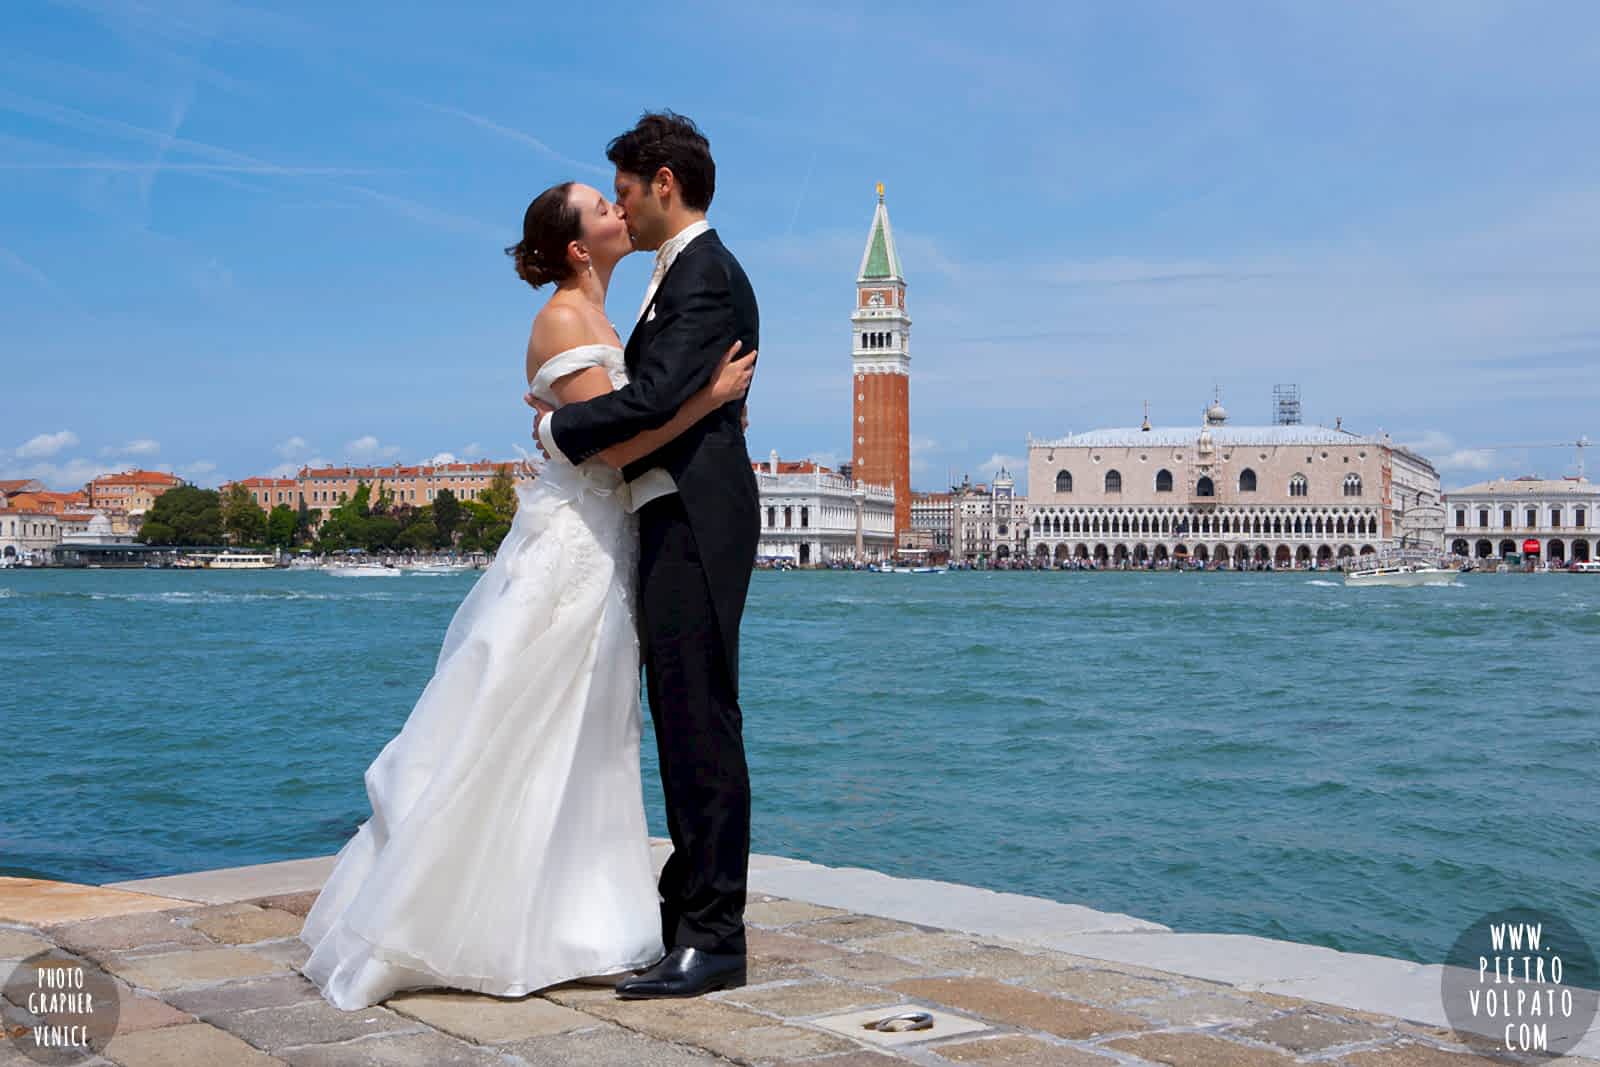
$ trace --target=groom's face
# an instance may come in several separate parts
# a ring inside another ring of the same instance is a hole
[[[662,206],[652,193],[649,182],[643,177],[618,169],[614,176],[615,202],[621,210],[635,249],[643,251],[653,251],[659,248],[665,237],[666,217]]]

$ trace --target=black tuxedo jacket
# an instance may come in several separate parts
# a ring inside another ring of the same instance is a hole
[[[630,335],[624,357],[631,383],[610,393],[559,409],[551,416],[550,432],[561,452],[575,464],[638,434],[665,425],[688,399],[709,382],[720,358],[735,339],[746,354],[760,346],[757,302],[744,270],[711,229],[684,247],[660,283],[651,304]],[[652,467],[665,468],[677,485],[708,580],[731,680],[737,693],[739,625],[759,539],[759,494],[741,426],[742,400],[718,409],[662,448],[623,469],[629,481]]]

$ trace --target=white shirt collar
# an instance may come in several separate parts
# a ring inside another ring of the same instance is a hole
[[[657,252],[655,270],[656,275],[664,275],[684,248],[696,238],[710,229],[708,220],[700,219],[688,225],[663,243]]]

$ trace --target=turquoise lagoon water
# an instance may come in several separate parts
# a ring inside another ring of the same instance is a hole
[[[754,849],[828,863],[973,884],[1134,914],[1184,930],[1244,932],[1433,962],[1483,912],[1519,904],[1559,911],[1600,944],[1600,577],[1469,575],[1457,588],[1350,590],[1317,575],[974,573],[935,576],[757,573],[744,631],[745,729],[754,783]],[[431,670],[446,623],[475,576],[355,580],[288,572],[0,572],[0,727],[7,771],[0,815],[0,872],[99,882],[334,852],[367,814],[361,772],[402,723]],[[652,833],[665,834],[649,726],[643,755]]]

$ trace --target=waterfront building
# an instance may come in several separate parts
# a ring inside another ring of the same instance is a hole
[[[29,560],[47,562],[53,550],[65,540],[85,537],[92,528],[110,530],[110,520],[103,513],[87,511],[87,496],[82,492],[65,493],[31,489],[9,493],[0,507],[0,558],[14,562]]]
[[[1098,430],[1028,443],[1031,553],[1057,561],[1073,558],[1134,565],[1180,559],[1240,566],[1311,566],[1401,545],[1442,552],[1443,515],[1438,473],[1425,458],[1391,442],[1387,435],[1361,435],[1342,429],[1300,425],[1230,426],[1220,399],[1206,410],[1198,427],[1152,428],[1147,417],[1142,427]]]
[[[1542,561],[1555,562],[1600,560],[1600,487],[1582,478],[1544,479],[1530,476],[1513,479],[1493,479],[1446,493],[1446,534],[1452,554],[1476,559],[1537,557]]]
[[[1028,499],[1015,495],[1015,480],[1003,466],[990,484],[974,483],[964,477],[962,484],[952,489],[952,557],[967,562],[994,562],[1028,556],[1030,533]]]
[[[948,560],[953,550],[953,492],[912,492],[911,497],[911,535],[902,533],[899,542],[902,548],[915,549],[928,552],[930,560]]]
[[[300,504],[299,482],[293,478],[257,477],[244,478],[236,482],[223,482],[218,489],[225,496],[234,485],[243,486],[262,510],[269,512],[275,507],[281,505],[297,510]]]
[[[857,277],[855,307],[851,314],[852,362],[851,477],[875,485],[887,485],[893,488],[895,504],[894,534],[912,528],[910,473],[909,389],[911,320],[906,307],[906,285],[884,202],[883,185],[878,185],[878,200]]]
[[[181,478],[161,471],[130,470],[121,473],[104,475],[94,479],[85,486],[89,507],[115,515],[140,516],[154,506],[155,499],[167,491],[184,484]]]
[[[785,559],[799,565],[881,560],[892,556],[895,545],[895,494],[889,487],[867,485],[810,461],[781,461],[774,450],[766,463],[752,463],[759,489],[761,533],[757,554],[759,558]],[[861,536],[861,554],[857,554],[858,528]]]
[[[48,560],[52,551],[62,540],[62,523],[68,519],[66,515],[29,506],[16,506],[0,509],[0,558],[13,563]]]
[[[518,461],[495,462],[481,460],[436,465],[302,468],[294,480],[296,498],[290,506],[298,508],[302,501],[307,508],[320,513],[316,518],[318,526],[333,508],[353,496],[362,482],[370,487],[372,503],[376,503],[381,493],[387,492],[395,504],[422,507],[431,504],[440,491],[448,488],[459,501],[476,500],[489,486],[498,471],[504,467],[516,478],[518,470]],[[270,479],[256,479],[260,484],[249,487],[258,500],[264,495],[275,503],[278,492],[288,490]]]

